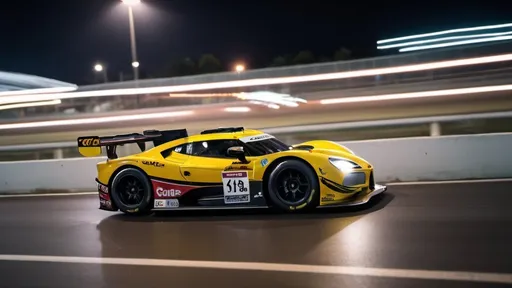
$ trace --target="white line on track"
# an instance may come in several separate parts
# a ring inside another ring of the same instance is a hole
[[[184,268],[200,268],[213,269],[236,270],[307,273],[339,275],[366,276],[396,278],[462,281],[499,283],[512,284],[512,274],[487,273],[456,271],[417,270],[377,268],[346,266],[332,266],[291,264],[248,262],[197,261],[185,260],[155,259],[127,258],[72,257],[68,256],[13,255],[0,255],[0,261],[44,262],[86,264],[100,264],[123,265],[171,267]]]

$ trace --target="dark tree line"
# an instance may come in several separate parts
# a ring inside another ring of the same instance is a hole
[[[221,62],[218,58],[211,54],[203,54],[197,60],[189,57],[172,62],[161,72],[159,76],[164,77],[169,77],[188,76],[193,75],[214,73],[228,71],[232,71],[233,67],[229,67]],[[350,50],[342,47],[329,56],[318,56],[308,50],[301,51],[296,54],[291,54],[278,56],[265,66],[259,67],[249,67],[252,68],[258,68],[273,67],[288,66],[308,64],[335,61],[342,61],[351,59],[352,53]]]

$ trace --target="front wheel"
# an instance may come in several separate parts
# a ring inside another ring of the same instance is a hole
[[[302,162],[297,160],[287,160],[279,163],[271,173],[267,185],[269,197],[273,204],[282,210],[291,211],[314,208],[316,205],[319,193],[319,184],[317,175],[312,170],[309,166]]]
[[[111,185],[112,189],[112,199],[117,207],[123,212],[129,214],[141,214],[146,213],[151,210],[152,187],[146,175],[139,170],[134,168],[125,168],[116,175],[113,180]]]

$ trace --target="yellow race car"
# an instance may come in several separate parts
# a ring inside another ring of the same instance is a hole
[[[374,196],[385,191],[387,187],[375,184],[372,165],[345,147],[334,142],[321,140],[307,142],[291,146],[262,131],[245,129],[240,127],[206,130],[196,135],[189,136],[186,129],[160,131],[152,130],[132,134],[102,137],[94,136],[78,137],[79,153],[86,157],[102,156],[102,147],[106,147],[107,160],[97,163],[97,179],[100,205],[99,209],[136,214],[160,210],[195,209],[263,208],[273,207],[287,211],[294,211],[313,208],[364,204]],[[135,142],[143,152],[119,158],[116,152],[117,146]],[[146,142],[153,142],[154,147],[146,150]]]

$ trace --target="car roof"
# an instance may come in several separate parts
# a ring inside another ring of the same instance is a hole
[[[239,139],[245,137],[258,135],[262,134],[266,134],[262,131],[253,129],[245,129],[241,131],[231,132],[224,132],[216,133],[204,134],[200,134],[190,135],[187,140],[191,142],[196,141],[208,140],[223,139]]]

